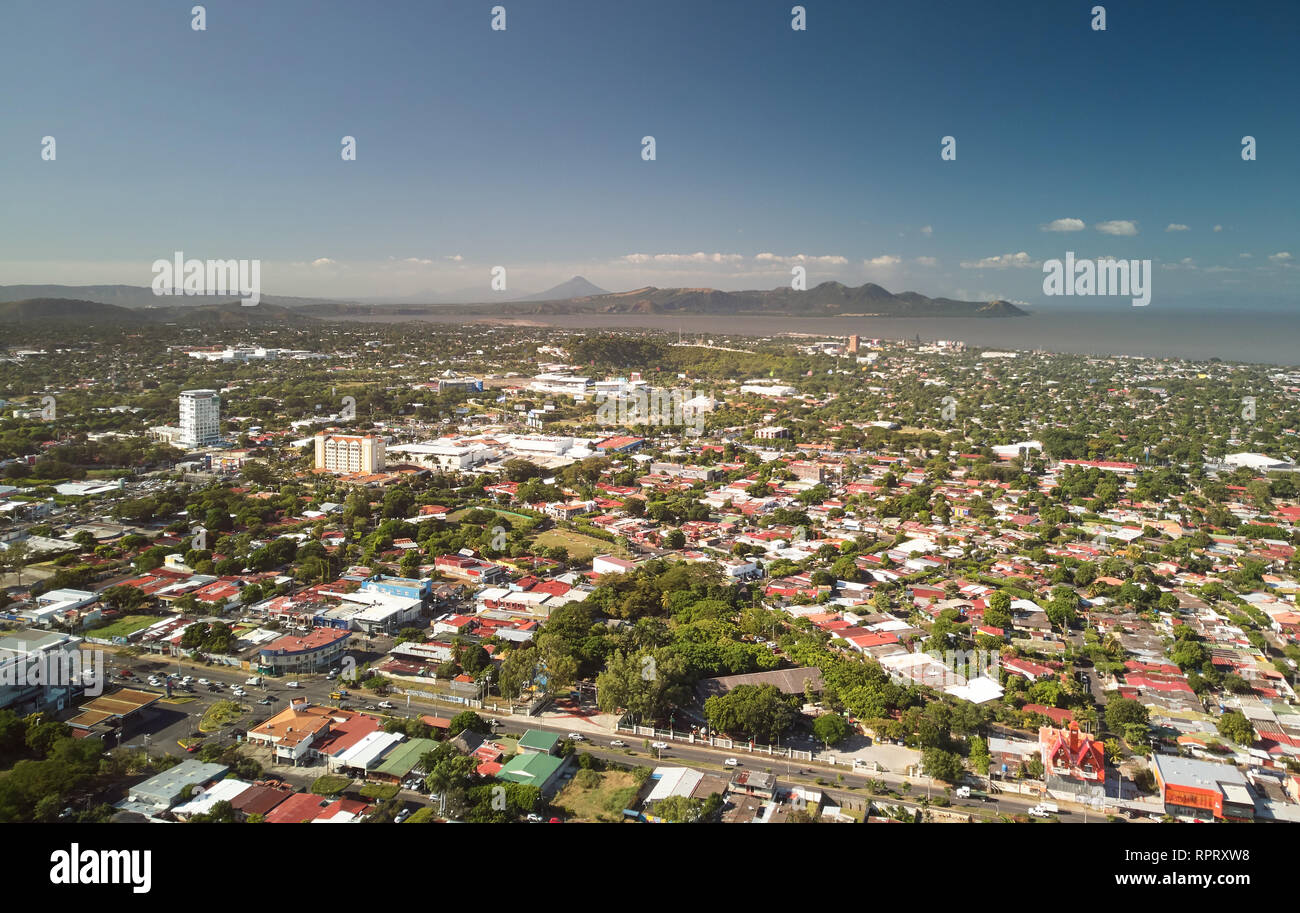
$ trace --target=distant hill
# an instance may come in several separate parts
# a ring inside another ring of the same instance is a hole
[[[401,316],[438,315],[510,316],[580,314],[754,315],[802,317],[859,316],[898,317],[984,317],[993,318],[1028,316],[1026,311],[1007,301],[974,302],[928,297],[916,292],[892,293],[871,282],[855,288],[836,282],[826,282],[805,291],[796,291],[788,287],[730,292],[707,288],[643,288],[626,292],[592,294],[559,300],[536,296],[507,302],[487,302],[472,304],[352,305],[344,303],[305,306],[301,311],[318,316]]]
[[[222,304],[231,300],[232,295],[210,296],[156,296],[149,286],[111,285],[69,286],[65,285],[0,285],[0,303],[26,300],[55,299],[87,301],[127,308],[190,307]],[[293,307],[330,301],[335,299],[262,295],[259,303]]]
[[[0,324],[51,322],[74,323],[85,326],[98,325],[136,326],[166,324],[209,326],[224,328],[271,325],[287,325],[314,322],[315,318],[277,305],[261,303],[256,306],[244,306],[238,300],[206,305],[144,308],[130,308],[93,301],[61,298],[33,298],[24,300],[0,302]]]
[[[210,322],[244,326],[265,323],[272,317],[343,319],[357,316],[418,317],[427,316],[510,316],[584,314],[753,315],[802,317],[823,316],[933,317],[1025,317],[1027,312],[1007,301],[972,302],[928,297],[916,292],[892,293],[872,282],[856,287],[829,281],[802,292],[784,286],[768,290],[724,291],[708,288],[643,288],[625,292],[606,292],[579,275],[554,288],[514,300],[483,300],[473,303],[439,301],[428,298],[383,302],[263,296],[257,307],[243,307],[230,296],[154,296],[150,288],[130,286],[0,286],[0,322],[83,318],[100,322],[131,322],[127,314],[137,312],[143,322]]]
[[[514,300],[521,301],[543,301],[566,300],[594,296],[609,295],[609,292],[598,287],[581,276],[575,276],[565,282],[545,291],[522,297]]]

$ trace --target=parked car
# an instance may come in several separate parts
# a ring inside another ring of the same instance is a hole
[[[530,813],[526,815],[526,819],[528,822],[539,823],[543,822],[544,818],[540,815],[534,813]]]
[[[411,813],[409,809],[403,808],[396,816],[393,823],[402,823],[409,817]]]

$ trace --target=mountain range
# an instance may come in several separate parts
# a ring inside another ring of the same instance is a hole
[[[574,295],[568,293],[590,284],[578,276],[556,289],[518,300],[447,304],[401,305],[337,303],[303,306],[301,311],[323,317],[415,315],[421,312],[440,315],[511,316],[579,314],[753,315],[802,317],[859,316],[892,317],[1025,317],[1028,312],[1005,300],[974,302],[929,297],[912,291],[895,294],[872,282],[854,288],[838,282],[825,282],[803,292],[785,286],[767,290],[725,291],[709,288],[663,288],[649,287],[623,292],[592,292]]]
[[[0,286],[0,324],[40,320],[74,320],[101,323],[215,322],[232,325],[374,316],[511,316],[581,314],[751,315],[804,317],[1025,317],[1027,312],[1005,300],[974,302],[930,297],[911,291],[895,294],[873,283],[855,287],[828,281],[802,292],[784,286],[767,290],[725,291],[709,288],[644,288],[622,292],[605,292],[579,275],[552,289],[511,300],[439,303],[428,300],[369,302],[262,295],[259,306],[245,308],[228,296],[158,297],[149,288],[130,286]]]

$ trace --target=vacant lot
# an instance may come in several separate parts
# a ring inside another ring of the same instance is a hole
[[[567,549],[570,558],[580,562],[586,562],[596,555],[614,555],[626,558],[626,550],[616,543],[609,542],[566,529],[552,529],[537,535],[533,541],[535,546],[543,548],[551,548],[562,546]]]
[[[585,788],[581,784],[586,778],[583,771],[579,771],[571,782],[556,798],[555,804],[564,809],[570,818],[588,821],[618,821],[622,819],[622,811],[634,802],[639,791],[632,773],[623,771],[591,772],[601,779],[598,786]]]
[[[96,638],[107,639],[118,637],[125,637],[160,620],[158,616],[140,615],[128,615],[120,618],[108,625],[88,631],[88,635]]]
[[[351,785],[352,779],[347,777],[334,775],[322,775],[314,781],[311,787],[311,792],[317,795],[330,797],[339,795]]]

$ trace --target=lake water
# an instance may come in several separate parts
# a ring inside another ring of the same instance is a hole
[[[868,338],[911,339],[919,335],[922,340],[951,339],[978,346],[1084,354],[1110,354],[1261,363],[1300,366],[1300,310],[1183,309],[1131,306],[1123,308],[1099,307],[1086,310],[1038,310],[1023,318],[798,318],[751,316],[581,315],[534,315],[516,318],[448,316],[421,318],[441,323],[483,322],[588,329],[648,328],[681,333],[687,338],[717,334],[767,336],[793,332],[835,337],[856,334]],[[382,322],[410,321],[412,317],[385,317]]]

